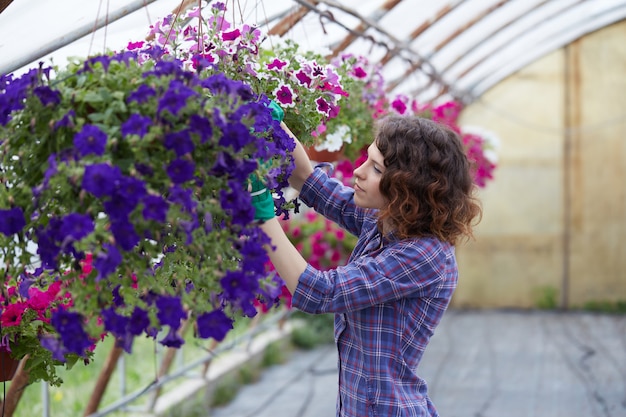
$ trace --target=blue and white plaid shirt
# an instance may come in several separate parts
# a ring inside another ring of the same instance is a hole
[[[293,306],[307,313],[335,313],[335,339],[338,347],[339,389],[337,404],[337,416],[350,417],[381,416],[386,417],[439,416],[428,396],[426,382],[417,375],[416,371],[428,342],[448,305],[457,283],[458,273],[453,246],[435,238],[395,239],[383,239],[376,226],[376,211],[357,207],[353,200],[353,189],[328,176],[322,169],[316,169],[304,185],[299,197],[304,203],[359,237],[348,264],[331,271],[319,271],[309,265],[301,276],[293,298]]]

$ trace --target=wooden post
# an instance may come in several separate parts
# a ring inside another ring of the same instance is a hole
[[[93,391],[83,415],[88,416],[94,413],[98,410],[100,404],[112,375],[117,365],[119,359],[123,352],[123,349],[115,344],[111,350],[102,369],[101,370],[97,381]]]
[[[166,351],[161,364],[158,375],[158,379],[168,374],[175,356],[179,349],[175,348],[168,348]],[[151,411],[154,409],[157,400],[161,392],[161,386],[158,386],[153,392],[152,397],[150,401],[148,409]],[[189,320],[185,320],[179,332],[179,333],[183,338],[188,328],[190,323]]]

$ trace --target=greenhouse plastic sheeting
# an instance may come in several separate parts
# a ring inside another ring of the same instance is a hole
[[[228,18],[237,23],[255,24],[264,30],[294,40],[304,48],[330,55],[349,53],[366,56],[373,63],[380,63],[389,91],[409,95],[423,101],[456,99],[467,103],[472,101],[498,82],[538,58],[577,39],[585,34],[626,18],[626,0],[344,0],[340,1],[300,0],[233,1],[223,0],[227,7]],[[0,73],[16,72],[35,65],[38,61],[52,59],[61,66],[69,56],[85,56],[105,50],[123,48],[128,42],[143,39],[153,21],[170,13],[183,4],[180,0],[13,0],[0,14]],[[186,5],[206,7],[213,2],[186,1]]]

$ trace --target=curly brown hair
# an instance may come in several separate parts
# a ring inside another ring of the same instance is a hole
[[[385,169],[380,182],[380,191],[389,203],[379,211],[378,225],[382,228],[383,224],[390,225],[399,238],[434,236],[455,245],[460,237],[471,238],[473,225],[481,220],[482,210],[479,200],[475,197],[476,187],[473,181],[468,161],[459,135],[449,128],[431,120],[418,117],[398,116],[388,116],[378,121],[375,142],[384,158]]]

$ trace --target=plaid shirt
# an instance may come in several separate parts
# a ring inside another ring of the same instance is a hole
[[[293,298],[293,306],[307,313],[335,313],[335,339],[338,347],[339,387],[337,402],[337,416],[346,417],[380,416],[384,417],[439,416],[428,396],[426,382],[418,376],[416,371],[428,342],[448,305],[457,283],[458,275],[454,247],[435,238],[419,238],[402,240],[382,238],[376,227],[376,211],[357,207],[353,201],[353,190],[332,179],[321,169],[316,169],[304,185],[300,197],[304,203],[359,237],[358,241],[347,265],[330,271],[319,271],[309,265],[301,276]]]

